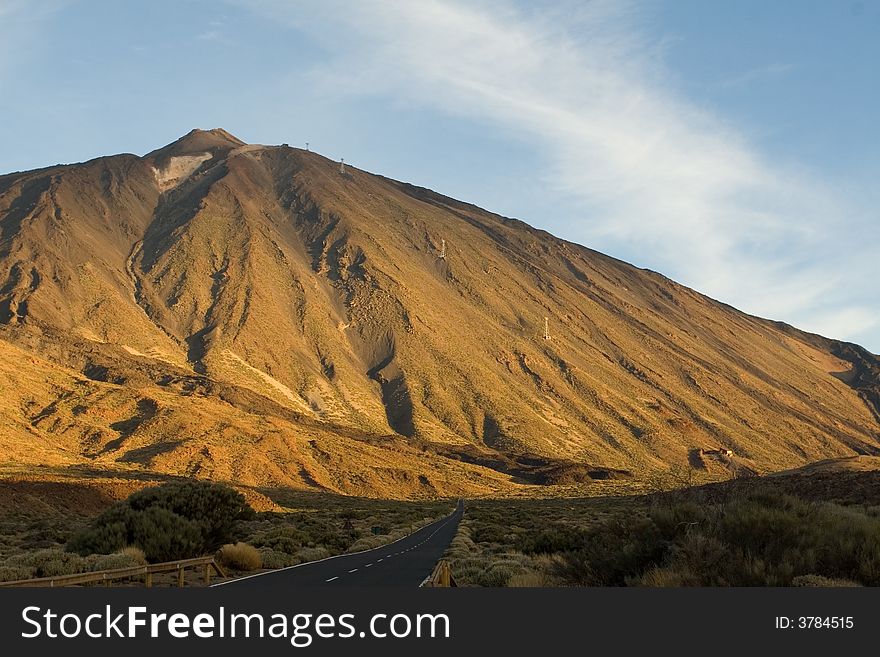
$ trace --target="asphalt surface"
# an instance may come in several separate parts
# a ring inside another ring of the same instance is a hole
[[[363,586],[418,587],[432,571],[455,535],[464,511],[464,504],[460,501],[452,514],[386,546],[359,553],[347,554],[220,583],[214,586],[250,586],[273,587],[325,586]]]

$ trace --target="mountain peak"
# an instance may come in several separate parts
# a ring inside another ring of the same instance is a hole
[[[735,310],[655,274],[440,194],[358,171],[354,176],[315,153],[244,144],[223,130],[195,130],[134,164],[126,157],[4,177],[0,190],[0,457],[26,464],[60,463],[216,479],[256,486],[318,488],[358,495],[425,496],[533,494],[534,486],[592,487],[592,492],[623,490],[616,478],[664,476],[672,465],[705,480],[794,468],[821,459],[880,453],[880,362],[861,348],[809,335]]]
[[[146,157],[157,159],[168,157],[208,152],[213,153],[228,150],[242,146],[246,143],[222,128],[217,128],[205,130],[196,128],[173,142],[148,154]]]

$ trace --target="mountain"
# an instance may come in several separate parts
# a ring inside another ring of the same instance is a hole
[[[599,479],[637,478],[681,464],[719,477],[742,471],[769,472],[828,458],[880,454],[880,359],[864,349],[745,314],[663,277],[471,205],[286,146],[248,145],[223,130],[197,130],[143,157],[127,154],[0,177],[0,350],[2,357],[0,452],[6,471],[42,466],[109,473],[143,471],[373,495],[404,496],[517,492],[536,485],[588,483]]]

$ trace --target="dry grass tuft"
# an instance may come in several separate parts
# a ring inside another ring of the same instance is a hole
[[[237,543],[224,545],[219,551],[219,560],[221,565],[241,571],[249,571],[258,569],[262,567],[262,557],[260,551],[247,543],[237,542]]]
[[[146,565],[147,561],[144,551],[140,547],[131,545],[123,548],[118,553],[125,556],[138,565]]]

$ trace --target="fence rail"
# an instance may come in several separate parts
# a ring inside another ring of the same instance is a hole
[[[208,556],[189,559],[117,569],[51,577],[30,579],[5,582],[0,582],[0,587],[59,587],[85,584],[102,583],[107,586],[113,581],[143,576],[143,582],[146,587],[151,587],[153,583],[153,575],[162,573],[177,572],[177,585],[181,587],[185,584],[184,572],[188,568],[194,568],[203,567],[203,573],[205,584],[209,584],[212,570],[220,577],[226,576],[214,557]]]

